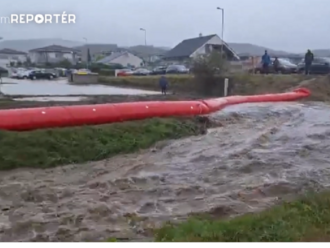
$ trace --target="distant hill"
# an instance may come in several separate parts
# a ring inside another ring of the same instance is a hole
[[[59,39],[30,39],[22,40],[24,39],[20,40],[6,40],[0,41],[0,49],[9,48],[9,49],[13,49],[19,51],[27,52],[32,49],[44,47],[52,45],[57,45],[67,47],[73,47],[82,45],[84,43],[74,41]]]
[[[90,50],[90,54],[92,57],[97,54],[104,52],[114,51],[118,49],[118,46],[115,44],[87,44],[89,45],[85,45],[74,47],[74,48],[79,50],[82,52],[82,56],[83,60],[87,60],[88,49]]]
[[[52,45],[58,45],[66,47],[77,47],[81,48],[84,58],[87,53],[86,45],[82,42],[74,41],[70,40],[56,39],[25,39],[20,40],[0,40],[0,49],[8,48],[20,51],[27,52],[32,49],[39,48]],[[102,51],[117,50],[122,48],[142,57],[156,55],[161,55],[165,53],[172,48],[163,47],[149,46],[140,45],[128,47],[119,47],[115,44],[89,44],[90,48],[92,54],[102,52]],[[255,56],[259,56],[263,54],[266,49],[271,55],[283,56],[292,55],[293,53],[288,52],[284,51],[271,49],[266,47],[256,45],[248,43],[227,43],[234,51],[240,55]],[[313,52],[315,56],[321,57],[330,56],[330,49],[314,49]]]
[[[315,57],[330,57],[330,49],[317,49],[312,51]]]
[[[150,46],[139,45],[135,46],[129,47],[124,48],[138,55],[147,56],[158,55],[162,55],[168,51],[168,50],[165,49],[160,47]]]
[[[293,53],[277,50],[275,50],[268,48],[252,44],[246,43],[228,43],[228,44],[237,54],[242,55],[256,56],[260,56],[267,50],[270,55],[285,56]]]

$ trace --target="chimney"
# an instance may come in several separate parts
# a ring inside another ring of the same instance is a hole
[[[202,37],[203,36],[201,32],[199,35],[199,37]]]

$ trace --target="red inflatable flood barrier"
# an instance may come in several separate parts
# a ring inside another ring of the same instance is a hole
[[[298,100],[309,96],[310,92],[306,89],[299,89],[292,92],[277,94],[272,94],[249,96],[233,96],[221,98],[197,101],[160,101],[138,102],[111,104],[85,105],[81,106],[65,106],[21,109],[0,110],[0,129],[16,131],[24,131],[45,128],[61,127],[102,124],[157,117],[184,116],[192,116],[209,114],[217,111],[229,105],[242,103],[261,102],[290,101]]]
[[[297,89],[292,92],[273,94],[254,95],[250,96],[233,96],[221,98],[205,100],[203,102],[208,106],[212,113],[213,112],[218,111],[229,105],[232,105],[244,103],[269,102],[293,101],[294,101],[305,98],[309,96],[310,96],[310,91],[308,89],[304,88],[300,88],[298,89]]]

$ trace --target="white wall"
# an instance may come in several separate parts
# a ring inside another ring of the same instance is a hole
[[[26,55],[6,54],[1,54],[0,52],[0,59],[4,64],[4,61],[6,61],[5,63],[9,64],[11,62],[17,62],[19,61],[23,63],[24,62],[27,60],[27,56]]]
[[[52,52],[46,53],[30,52],[29,55],[30,58],[32,63],[44,63],[46,62],[53,63],[62,61],[66,59],[70,61],[71,62],[76,62],[73,60],[78,59],[78,56],[74,56],[74,54],[70,53],[58,53]]]
[[[210,44],[218,45],[222,45],[223,43],[221,39],[221,38],[216,35],[216,36],[213,37],[202,46],[193,53],[190,57],[193,58],[199,55],[202,55],[206,53],[205,49],[205,45]]]
[[[190,57],[191,58],[193,58],[199,55],[202,55],[206,53],[205,47],[207,44],[218,45],[222,45],[223,43],[222,39],[218,36],[217,35],[213,37],[202,46],[193,53]],[[239,57],[236,58],[239,59]]]
[[[143,63],[143,60],[140,58],[130,53],[126,53],[111,61],[111,63],[116,63],[126,67],[126,66],[130,65],[136,67],[141,67],[141,63]]]

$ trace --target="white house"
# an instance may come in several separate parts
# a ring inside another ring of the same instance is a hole
[[[129,52],[125,51],[126,52],[114,52],[110,55],[106,57],[101,59],[102,60],[97,61],[97,63],[101,63],[110,65],[111,64],[119,64],[125,67],[138,67],[143,66],[144,62],[141,58]]]
[[[32,63],[40,64],[45,63],[57,63],[66,60],[70,61],[72,64],[76,64],[81,57],[80,53],[77,49],[71,48],[56,45],[52,45],[46,47],[34,49],[29,51],[29,57]]]
[[[207,54],[214,50],[220,50],[222,46],[223,51],[227,54],[227,56],[233,60],[238,60],[240,59],[233,49],[230,48],[227,43],[224,42],[218,35],[214,34],[214,35],[203,36],[201,35],[196,38],[188,39],[184,40],[164,55],[163,59],[167,61],[179,62],[194,58],[200,55]]]
[[[1,67],[5,67],[11,63],[9,62],[16,62],[14,63],[20,62],[24,63],[27,59],[27,53],[10,49],[5,48],[0,50],[0,65]]]

